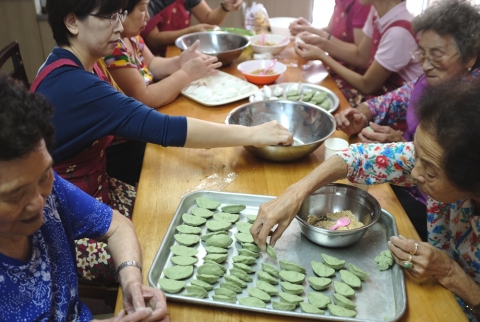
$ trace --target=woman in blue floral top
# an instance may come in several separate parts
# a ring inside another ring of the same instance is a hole
[[[414,134],[418,125],[418,121],[414,107],[417,100],[428,86],[433,86],[453,77],[469,78],[478,76],[480,49],[480,13],[478,7],[464,0],[444,0],[436,2],[423,13],[415,18],[412,23],[413,31],[419,36],[419,48],[411,54],[422,64],[424,74],[418,80],[410,82],[399,88],[382,96],[373,98],[361,104],[356,108],[350,108],[336,115],[337,127],[349,135],[357,134],[363,142],[392,142],[413,141]],[[426,196],[414,188],[406,189],[399,187],[392,187],[397,197],[401,203],[421,238],[426,242],[427,232],[425,213]],[[364,128],[367,124],[371,125],[369,129]]]
[[[413,142],[404,142],[384,144],[366,143],[353,145],[330,158],[299,182],[291,186],[278,198],[261,206],[257,219],[250,230],[257,244],[264,248],[271,229],[277,224],[270,241],[273,246],[296,215],[303,201],[315,190],[333,181],[346,177],[353,182],[372,184],[388,182],[407,187],[415,185],[427,195],[428,229],[428,243],[397,237],[390,237],[389,246],[398,264],[402,264],[412,276],[419,279],[432,278],[455,294],[459,302],[471,319],[480,314],[480,242],[480,221],[477,213],[480,206],[480,155],[478,151],[480,139],[480,81],[475,79],[467,82],[454,81],[428,89],[418,102],[417,108],[420,122]]]

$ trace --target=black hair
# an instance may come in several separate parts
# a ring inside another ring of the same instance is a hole
[[[108,16],[118,12],[126,6],[126,0],[47,0],[46,9],[48,16],[48,20],[53,33],[53,36],[58,46],[70,45],[69,38],[72,35],[66,27],[64,20],[67,15],[71,13],[75,14],[80,19],[84,19],[91,13]]]
[[[456,78],[435,86],[428,88],[416,104],[417,114],[419,118],[419,126],[434,139],[443,150],[442,165],[448,179],[456,188],[463,192],[480,196],[480,79],[463,80]]]
[[[135,7],[141,0],[127,0],[126,7],[125,5],[125,10],[128,10],[128,14],[131,14],[133,11]]]
[[[43,138],[49,152],[52,153],[54,144],[54,128],[50,121],[53,113],[53,107],[45,98],[38,94],[28,92],[22,84],[0,73],[0,161],[8,161],[25,156],[34,150]]]

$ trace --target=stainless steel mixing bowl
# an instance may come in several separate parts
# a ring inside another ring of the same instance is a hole
[[[200,45],[198,49],[202,53],[217,57],[220,62],[222,62],[222,67],[230,65],[234,60],[238,58],[244,49],[248,47],[250,43],[249,39],[245,36],[233,33],[221,31],[212,31],[210,32],[198,32],[184,35],[176,39],[175,43],[177,47],[183,50],[192,45],[197,39],[200,40]]]
[[[296,216],[298,220],[302,233],[311,241],[322,246],[329,247],[343,247],[353,244],[361,239],[369,227],[376,223],[379,218],[381,213],[381,209],[380,205],[376,199],[366,191],[350,185],[334,183],[323,187],[314,192],[305,200]],[[356,229],[348,230],[338,230],[332,231],[307,224],[307,219],[308,215],[320,216],[349,209],[364,226]]]
[[[293,134],[295,143],[291,146],[271,146],[261,147],[245,146],[245,149],[264,159],[275,161],[288,161],[297,159],[308,155],[320,146],[320,144],[334,132],[336,125],[334,117],[328,112],[312,104],[287,100],[270,100],[247,103],[232,110],[227,116],[225,122],[228,124],[237,124],[247,126],[255,126],[270,121],[275,120],[281,124]]]

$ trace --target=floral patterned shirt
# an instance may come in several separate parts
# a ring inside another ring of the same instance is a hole
[[[123,39],[120,40],[117,45],[112,54],[105,57],[103,59],[108,69],[119,68],[136,68],[140,73],[146,84],[147,85],[153,83],[153,76],[145,62],[145,59],[143,55],[143,51],[145,47],[145,43],[143,39],[140,35],[130,38],[134,51],[133,53],[127,48]]]
[[[434,246],[448,253],[476,283],[480,284],[480,247],[479,243],[480,229],[480,219],[475,213],[472,200],[465,199],[449,204],[436,201],[428,196],[427,201],[427,213],[428,241]],[[415,185],[415,181],[411,175],[415,163],[413,142],[400,142],[385,144],[355,144],[336,154],[343,158],[348,168],[347,177],[350,181],[359,183],[374,184],[387,182],[397,185],[408,187]]]
[[[76,272],[76,257],[74,240],[86,237],[94,238],[102,236],[108,231],[112,218],[112,209],[97,201],[60,177],[56,173],[52,193],[47,197],[44,209],[44,222],[40,229],[30,236],[31,248],[30,259],[25,262],[0,254],[0,317],[0,321],[90,321],[93,317],[88,308],[79,301],[78,286],[78,280]]]

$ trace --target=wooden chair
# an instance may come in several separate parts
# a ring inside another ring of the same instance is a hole
[[[0,69],[4,65],[7,60],[11,59],[13,64],[13,71],[8,74],[8,76],[21,82],[25,85],[28,90],[30,87],[24,65],[21,56],[18,41],[13,41],[8,45],[2,49],[1,48],[0,55]]]

